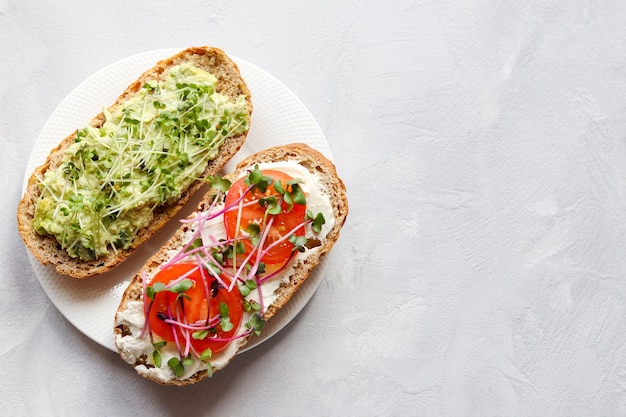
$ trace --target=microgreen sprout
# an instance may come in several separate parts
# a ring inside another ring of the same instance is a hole
[[[169,288],[169,292],[170,291],[174,293],[178,293],[180,295],[184,294],[187,291],[193,286],[193,281],[189,279],[183,279],[175,285]]]
[[[154,364],[156,367],[160,368],[162,363],[162,358],[160,350],[156,349],[153,352],[152,357]]]
[[[254,334],[259,335],[261,334],[261,330],[262,330],[265,324],[265,320],[262,319],[260,314],[259,313],[255,313],[250,316],[250,317],[248,321],[245,325],[246,328],[254,332]]]
[[[260,312],[262,308],[260,303],[252,299],[253,300],[244,300],[244,311],[248,312],[255,311]]]
[[[287,213],[291,212],[294,204],[306,205],[306,197],[299,184],[302,181],[298,179],[288,180],[285,185],[280,181],[275,181],[273,185],[275,190],[282,196],[283,200],[287,205]]]
[[[175,376],[180,378],[184,373],[185,366],[183,361],[176,357],[173,357],[168,360],[168,365],[172,370],[174,372]]]
[[[206,361],[212,357],[212,350],[209,348],[208,348],[202,352],[199,357],[200,360],[205,361]]]
[[[316,215],[315,215],[309,210],[307,210],[306,219],[312,221],[311,225],[312,229],[315,233],[320,233],[323,225],[324,225],[326,221],[322,213],[320,212]]]
[[[233,325],[230,320],[229,313],[228,305],[226,303],[222,302],[219,307],[220,312],[221,322],[220,324],[223,331],[228,331],[232,330],[233,326]]]
[[[294,245],[294,250],[296,250],[300,252],[304,252],[306,248],[305,247],[305,246],[307,242],[307,238],[303,236],[297,236],[294,234],[290,236],[288,240]]]
[[[192,338],[198,340],[204,340],[209,334],[209,330],[207,329],[203,329],[205,330],[199,330],[192,333]]]
[[[167,341],[159,341],[154,343],[153,344],[154,350],[152,354],[152,358],[154,363],[156,367],[160,368],[162,363],[162,360],[161,349],[167,345]]]
[[[155,282],[152,286],[148,286],[146,289],[146,294],[153,302],[157,293],[164,290],[166,285],[160,282]]]
[[[245,180],[245,185],[252,186],[252,190],[256,188],[259,192],[264,193],[266,192],[268,186],[272,185],[273,181],[271,177],[263,175],[263,173],[259,169],[258,163],[257,165],[255,165],[253,170],[251,170]]]
[[[239,288],[240,292],[243,297],[247,297],[250,293],[253,290],[257,288],[257,284],[256,280],[252,279],[247,279],[243,284],[239,286]]]
[[[211,187],[224,193],[228,191],[231,185],[231,181],[227,179],[217,176],[212,176],[208,178],[207,179],[208,184],[209,183]]]

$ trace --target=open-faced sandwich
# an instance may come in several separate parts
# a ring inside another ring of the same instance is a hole
[[[188,385],[203,379],[226,366],[254,334],[261,331],[264,324],[289,300],[336,241],[348,214],[348,206],[344,184],[338,176],[334,164],[317,151],[304,144],[293,144],[273,148],[254,154],[241,161],[233,174],[211,178],[212,186],[194,213],[183,220],[180,228],[134,277],[125,292],[115,317],[115,344],[122,358],[144,377],[162,384],[173,385]]]
[[[241,148],[249,129],[252,104],[249,90],[241,76],[237,65],[220,49],[209,47],[192,47],[161,61],[145,72],[122,93],[115,103],[96,116],[88,125],[70,134],[50,153],[44,164],[34,170],[17,211],[19,231],[26,245],[35,257],[44,264],[54,265],[59,273],[78,278],[90,277],[107,271],[128,257],[138,246],[156,233],[168,220],[172,218],[204,182],[204,178],[214,175]]]

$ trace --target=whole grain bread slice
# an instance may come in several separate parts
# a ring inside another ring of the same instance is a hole
[[[345,185],[338,175],[334,164],[318,151],[303,143],[296,143],[272,148],[251,155],[240,162],[233,173],[223,177],[234,182],[257,163],[287,161],[295,161],[312,173],[319,174],[324,192],[328,195],[332,205],[334,224],[323,240],[319,242],[315,250],[308,252],[306,258],[295,265],[287,283],[282,283],[275,293],[278,297],[267,308],[262,318],[268,320],[278,312],[291,298],[307,279],[323,257],[329,252],[336,242],[347,217],[349,209]],[[126,310],[130,302],[143,301],[143,272],[148,277],[154,276],[160,267],[169,260],[173,253],[185,245],[185,239],[190,227],[188,222],[183,224],[164,246],[147,261],[143,269],[135,275],[124,293],[115,317],[114,332],[119,353],[124,360],[134,367],[147,365],[146,359],[150,352],[139,358],[124,351],[118,343],[119,339],[126,337],[138,337],[120,317],[120,313]],[[143,374],[146,378],[165,385],[189,385],[204,379],[209,375],[205,369],[184,380],[176,378],[166,381]],[[215,190],[208,190],[197,207],[198,212],[206,210],[215,199]],[[228,363],[234,358],[236,354],[248,341],[249,338],[236,340],[239,349],[229,358]],[[225,365],[220,368],[213,368],[213,372],[222,369]],[[197,214],[193,213],[188,218],[192,218]]]
[[[53,236],[43,236],[37,233],[32,226],[36,204],[40,196],[39,181],[47,171],[57,168],[61,163],[64,150],[72,144],[76,136],[74,132],[61,141],[59,145],[50,152],[44,164],[36,168],[30,177],[24,194],[18,206],[17,215],[18,229],[26,246],[43,265],[53,265],[58,273],[77,278],[87,278],[108,271],[130,256],[138,247],[163,227],[168,220],[175,216],[194,193],[203,185],[203,181],[197,180],[181,195],[177,202],[160,206],[154,212],[154,217],[149,227],[142,230],[128,249],[118,251],[91,261],[85,261],[70,257]],[[111,111],[138,92],[148,80],[163,81],[167,68],[187,62],[214,75],[218,79],[216,91],[233,99],[241,95],[245,95],[250,115],[253,109],[250,92],[243,78],[236,63],[219,48],[203,46],[189,48],[159,62],[153,67],[145,71],[137,80],[130,84],[109,109]],[[242,146],[246,138],[247,131],[237,136],[228,137],[219,148],[218,156],[208,162],[202,177],[216,174],[235,154]],[[100,113],[91,120],[90,125],[100,127],[105,121],[104,113]]]

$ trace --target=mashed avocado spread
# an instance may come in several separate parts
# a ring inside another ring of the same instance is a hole
[[[106,120],[100,129],[88,126],[78,131],[74,143],[66,150],[61,164],[57,169],[47,171],[40,182],[41,195],[35,209],[34,228],[41,235],[53,235],[71,257],[90,260],[130,246],[140,230],[151,224],[154,209],[161,205],[175,202],[184,190],[203,173],[209,160],[214,159],[225,138],[243,133],[249,128],[248,108],[244,95],[233,101],[215,91],[217,81],[215,76],[188,63],[170,68],[164,82],[150,81],[133,97],[123,103],[112,113],[104,112]]]

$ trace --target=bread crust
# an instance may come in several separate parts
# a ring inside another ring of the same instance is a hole
[[[53,170],[60,165],[64,151],[73,143],[76,136],[75,132],[69,135],[52,150],[43,164],[35,169],[30,177],[24,194],[18,206],[17,215],[18,230],[25,244],[32,254],[44,265],[53,265],[58,273],[76,278],[88,278],[108,271],[126,259],[143,243],[151,237],[181,209],[189,199],[204,183],[200,180],[192,183],[176,203],[161,206],[154,211],[154,217],[149,227],[142,230],[128,249],[117,251],[90,261],[85,261],[70,257],[53,236],[41,236],[32,227],[36,204],[40,196],[39,181],[48,170]],[[139,78],[129,85],[108,110],[112,110],[137,93],[148,80],[163,80],[167,69],[184,62],[191,62],[196,66],[213,74],[218,79],[216,91],[233,99],[241,95],[245,95],[250,116],[253,108],[250,92],[240,73],[238,66],[219,48],[204,46],[189,48],[159,62],[153,67],[145,71]],[[203,177],[216,174],[236,153],[242,147],[247,135],[247,131],[237,136],[227,138],[220,147],[218,156],[207,164]],[[105,121],[104,113],[100,113],[91,120],[90,125],[99,128]]]
[[[248,169],[252,169],[256,163],[286,161],[295,161],[313,173],[320,174],[322,183],[331,201],[335,222],[318,249],[310,252],[304,260],[296,264],[288,282],[283,284],[276,290],[277,298],[267,309],[262,318],[269,320],[282,308],[303,284],[320,261],[331,249],[338,239],[341,229],[346,221],[349,209],[345,185],[338,175],[334,164],[318,151],[303,143],[296,143],[272,148],[251,155],[240,162],[233,173],[223,177],[235,182]],[[158,268],[168,261],[171,251],[176,251],[185,244],[185,234],[189,229],[189,225],[183,224],[165,244],[146,263],[143,269],[135,275],[123,295],[116,315],[114,331],[116,338],[125,335],[124,325],[118,322],[117,314],[127,309],[129,301],[143,301],[143,290],[142,271],[146,272],[147,276],[153,275]],[[207,377],[207,371],[201,371],[186,379],[176,379],[166,382],[144,375],[147,378],[164,385],[187,385],[195,383]],[[215,194],[214,190],[209,190],[203,197],[196,211],[202,211],[211,204]],[[132,362],[118,346],[119,353],[123,359],[134,367],[138,364]],[[240,340],[239,350],[247,343],[248,339]],[[187,218],[194,218],[195,213]],[[213,372],[220,370],[214,368]]]

